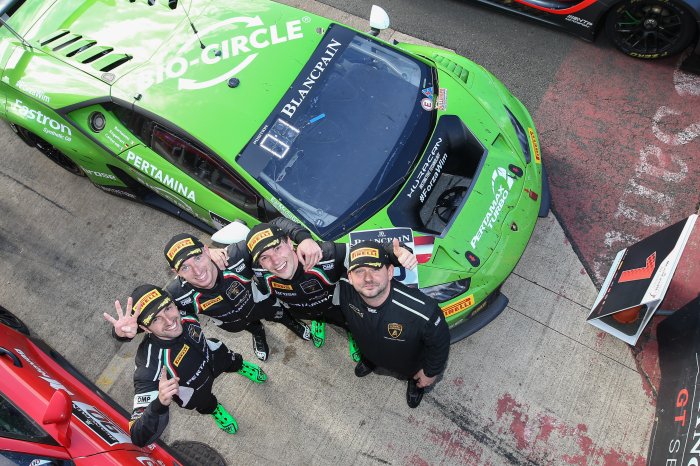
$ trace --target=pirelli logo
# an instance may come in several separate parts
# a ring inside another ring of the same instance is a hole
[[[379,258],[379,251],[375,248],[361,248],[351,252],[350,261],[354,260],[361,257],[366,257]]]
[[[222,301],[223,297],[220,295],[215,298],[206,301],[201,304],[201,307],[203,311],[208,309],[210,307]]]
[[[184,248],[190,246],[196,246],[191,238],[185,238],[175,243],[168,251],[166,255],[171,262],[177,254]]]
[[[161,293],[155,289],[149,292],[140,298],[134,307],[142,310],[146,309],[149,303],[158,298],[161,297]],[[149,325],[145,321],[144,324]]]
[[[528,134],[533,147],[535,162],[538,164],[542,163],[541,162],[541,156],[538,143],[535,134],[534,130],[532,128],[528,128]]]
[[[293,290],[293,289],[292,285],[279,283],[275,282],[272,282],[271,285],[274,288],[284,290]]]
[[[180,363],[188,351],[189,350],[189,346],[190,345],[184,344],[182,348],[178,354],[177,355],[172,364],[176,367],[178,367]]]
[[[444,316],[448,317],[458,313],[474,305],[474,295],[472,294],[462,299],[443,308],[442,309]]]
[[[247,245],[248,249],[252,251],[259,242],[266,238],[272,237],[273,234],[270,228],[261,231],[257,233],[248,241]]]

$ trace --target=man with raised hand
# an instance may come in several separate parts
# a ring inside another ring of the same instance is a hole
[[[364,241],[351,246],[347,280],[341,278],[339,298],[340,308],[359,347],[362,357],[355,369],[356,376],[363,377],[369,374],[378,366],[395,373],[400,377],[408,380],[406,398],[409,407],[416,408],[421,402],[425,388],[433,384],[445,367],[449,352],[450,339],[449,330],[443,314],[437,302],[414,288],[407,287],[393,278],[394,265],[382,245],[373,241]]]
[[[212,390],[214,379],[225,372],[236,372],[257,383],[264,383],[268,377],[259,366],[243,360],[240,354],[231,351],[222,343],[216,339],[207,340],[195,316],[181,316],[180,311],[166,291],[148,283],[136,288],[128,300],[125,313],[117,301],[117,319],[113,319],[115,325],[129,332],[137,325],[146,333],[138,348],[135,361],[134,384],[135,389],[134,404],[129,426],[132,442],[138,446],[144,446],[157,440],[166,428],[169,418],[169,406],[173,402],[186,409],[194,409],[203,414],[211,414],[219,428],[230,434],[235,434],[238,429],[237,421],[218,401]]]

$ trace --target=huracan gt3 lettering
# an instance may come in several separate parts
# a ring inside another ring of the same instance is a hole
[[[260,16],[252,17],[241,16],[228,19],[212,25],[199,31],[199,36],[206,45],[197,58],[185,58],[193,50],[200,50],[199,42],[195,39],[188,41],[178,50],[177,55],[158,67],[147,71],[142,76],[142,82],[141,89],[144,90],[154,84],[163,82],[168,79],[178,79],[178,89],[191,90],[204,89],[225,81],[242,71],[259,55],[251,52],[286,42],[303,38],[300,20],[287,21],[280,29],[277,25],[265,26]],[[235,66],[226,65],[226,71],[222,74],[205,81],[200,82],[183,77],[191,67],[202,65],[212,66],[245,55],[244,59]],[[207,41],[207,34],[229,28],[233,23],[242,23],[248,28],[257,28],[246,35],[237,35],[218,42]]]
[[[71,141],[72,137],[71,129],[66,125],[57,121],[42,113],[41,110],[34,110],[25,105],[20,99],[16,99],[12,106],[14,111],[22,117],[26,119],[35,121],[44,126],[43,131],[67,142]]]
[[[166,174],[164,175],[161,169],[143,159],[131,151],[128,151],[126,161],[152,178],[169,187],[173,191],[196,203],[195,192],[188,187],[184,185],[179,181]]]
[[[296,90],[298,98],[293,99],[282,108],[281,113],[285,114],[287,117],[292,118],[297,108],[304,100],[313,87],[316,82],[321,76],[338,51],[338,49],[342,44],[334,39],[331,39],[331,41],[326,47],[324,54],[309,73],[309,74],[302,84],[302,88]]]

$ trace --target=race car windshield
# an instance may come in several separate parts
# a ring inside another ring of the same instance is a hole
[[[308,62],[275,109],[238,158],[238,163],[323,239],[338,238],[371,216],[389,201],[401,187],[413,164],[422,151],[433,125],[432,98],[433,74],[430,66],[338,25],[332,25]]]

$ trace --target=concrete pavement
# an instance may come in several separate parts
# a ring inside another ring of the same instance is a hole
[[[326,347],[317,350],[274,323],[267,327],[273,356],[263,365],[270,378],[265,385],[256,385],[236,374],[222,376],[215,385],[218,398],[237,416],[241,431],[233,437],[218,430],[210,418],[175,409],[165,440],[191,439],[210,443],[232,464],[312,464],[625,465],[643,465],[655,410],[627,345],[584,323],[597,291],[553,215],[540,220],[527,251],[503,289],[511,301],[504,313],[483,330],[453,346],[444,378],[414,411],[405,405],[405,383],[374,374],[360,380],[354,377],[344,334],[331,329]],[[99,192],[86,181],[67,174],[17,140],[4,125],[0,129],[3,164],[0,168],[0,284],[0,302],[25,320],[37,335],[46,340],[129,410],[132,402],[132,362],[137,343],[119,344],[111,340],[100,313],[111,310],[113,299],[125,296],[139,281],[165,282],[167,268],[161,254],[163,243],[176,231],[198,231],[150,209]],[[205,331],[254,361],[249,334],[230,335],[205,322]],[[305,8],[366,30],[367,22],[309,2],[299,2]]]

